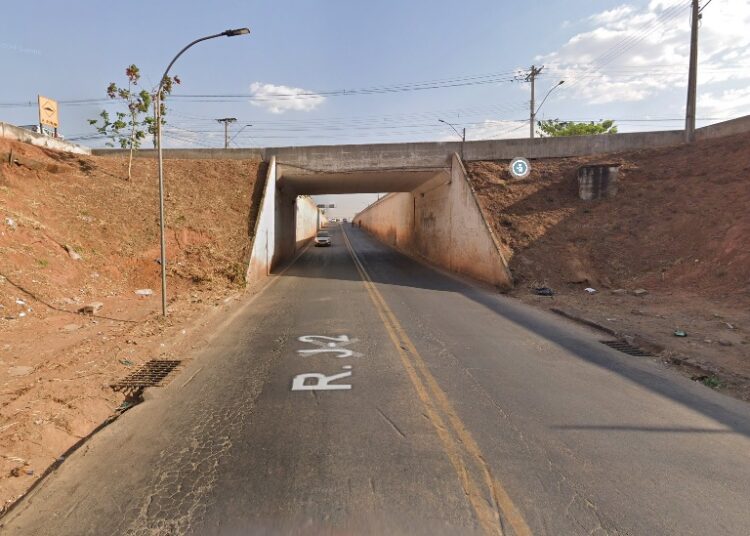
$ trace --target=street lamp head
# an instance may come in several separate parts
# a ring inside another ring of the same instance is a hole
[[[566,81],[562,80],[560,81],[559,81],[557,85],[559,86],[565,83],[565,82]]]
[[[250,33],[250,29],[248,28],[240,28],[236,29],[233,29],[227,30],[221,34],[229,37],[236,36],[245,35]]]

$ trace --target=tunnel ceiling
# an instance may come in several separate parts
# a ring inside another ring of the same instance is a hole
[[[313,172],[294,170],[280,170],[278,184],[282,191],[302,195],[396,192],[405,192],[412,191],[428,181],[443,173],[448,173],[447,169],[433,168],[435,169],[405,170],[387,170],[332,172]]]

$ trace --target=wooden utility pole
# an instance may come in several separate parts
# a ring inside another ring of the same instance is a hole
[[[699,21],[701,17],[700,11],[699,0],[692,0],[691,35],[688,86],[686,111],[685,134],[685,142],[692,143],[695,139],[696,104],[697,92],[698,41]]]
[[[530,138],[534,139],[535,135],[535,114],[536,116],[535,107],[535,79],[537,75],[541,73],[544,68],[544,66],[537,68],[532,64],[530,71],[526,77],[525,80],[530,82],[531,86],[530,113]]]

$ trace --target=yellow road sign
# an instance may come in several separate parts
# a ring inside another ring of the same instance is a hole
[[[39,122],[44,125],[48,125],[57,128],[59,127],[58,104],[55,100],[39,95],[38,97],[39,115]]]

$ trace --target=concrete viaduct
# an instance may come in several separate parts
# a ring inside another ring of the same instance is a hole
[[[311,203],[299,203],[299,196],[326,194],[392,192],[356,216],[355,222],[387,243],[451,271],[464,274],[499,287],[512,286],[512,279],[500,244],[482,215],[462,162],[482,160],[509,160],[519,155],[531,159],[613,153],[648,148],[679,145],[684,142],[683,130],[581,137],[495,140],[484,141],[288,147],[253,149],[165,149],[165,158],[226,159],[260,159],[268,163],[267,179],[253,237],[252,255],[248,267],[248,281],[264,276],[277,264],[291,257],[307,235],[300,237],[300,219],[310,220]],[[698,129],[696,139],[713,138],[750,131],[750,115]],[[112,155],[122,151],[112,150],[94,150],[93,154]],[[153,150],[141,150],[140,157],[152,156]]]

